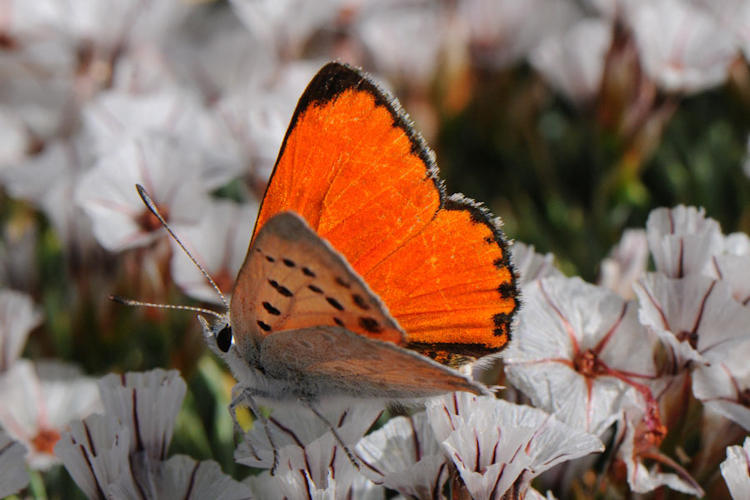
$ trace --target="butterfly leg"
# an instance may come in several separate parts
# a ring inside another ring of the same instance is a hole
[[[324,415],[321,414],[310,401],[305,400],[301,400],[304,405],[309,409],[323,422],[324,422],[336,440],[343,449],[352,465],[358,470],[360,469],[359,463],[350,449],[339,435],[337,431]]]
[[[246,403],[254,415],[261,421],[265,433],[273,452],[273,457],[272,466],[269,473],[274,476],[279,464],[279,454],[270,430],[270,423],[260,410],[253,396],[262,395],[249,388],[245,388],[230,402],[230,410],[234,415],[234,409],[242,403]]]

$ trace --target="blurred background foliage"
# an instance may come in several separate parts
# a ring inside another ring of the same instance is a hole
[[[472,56],[472,39],[464,40],[467,55],[459,61],[434,61],[428,78],[413,77],[405,71],[389,71],[366,45],[363,57],[354,57],[358,31],[345,29],[357,9],[343,2],[337,15],[325,16],[292,51],[287,42],[270,50],[279,68],[298,60],[322,61],[338,57],[364,67],[387,81],[433,147],[449,192],[460,192],[486,203],[504,222],[507,236],[554,254],[559,266],[568,274],[596,281],[599,264],[628,227],[643,227],[650,209],[683,204],[705,207],[708,215],[720,221],[724,232],[750,231],[750,182],[743,170],[750,119],[750,67],[738,50],[721,83],[699,91],[659,87],[638,61],[632,29],[622,16],[609,18],[592,7],[584,9],[584,17],[599,16],[611,25],[614,35],[606,51],[600,85],[590,95],[574,100],[555,89],[521,54],[508,64],[487,65]],[[163,303],[202,305],[185,297],[169,272],[170,243],[162,238],[139,248],[110,253],[97,245],[80,245],[61,235],[40,202],[12,194],[7,188],[0,192],[0,223],[3,232],[2,259],[4,286],[28,292],[42,309],[45,320],[32,334],[23,355],[31,359],[54,358],[71,361],[92,375],[160,367],[177,368],[190,386],[171,451],[219,461],[224,471],[239,477],[249,472],[233,462],[233,427],[226,408],[233,382],[226,369],[207,353],[193,313],[129,308],[109,301],[110,294]],[[66,474],[56,469],[31,483],[33,495],[39,498],[80,498]],[[192,5],[189,22],[209,30],[208,18],[223,17],[244,2]],[[238,199],[262,195],[263,180],[246,174],[218,191],[221,196]],[[24,40],[10,30],[0,31],[0,51],[11,52]],[[44,152],[44,136],[26,146],[26,159]],[[294,102],[292,97],[280,120],[287,121]],[[425,2],[412,2],[416,9],[432,10]],[[437,2],[452,9],[463,2]],[[247,44],[257,43],[250,28]],[[284,16],[296,15],[291,6]]]
[[[435,143],[440,166],[450,191],[462,192],[489,205],[503,219],[507,236],[535,245],[539,252],[552,252],[567,275],[578,275],[591,282],[597,278],[598,265],[627,228],[642,228],[651,209],[682,204],[700,206],[720,222],[725,233],[750,230],[750,182],[741,167],[747,154],[747,133],[750,127],[750,107],[746,97],[747,89],[734,84],[696,95],[675,97],[674,112],[663,120],[663,131],[646,139],[652,144],[635,143],[602,123],[599,111],[610,105],[604,100],[583,108],[573,106],[550,90],[527,66],[490,74],[483,73],[465,109],[442,117],[438,139]],[[744,61],[736,71],[749,71]]]

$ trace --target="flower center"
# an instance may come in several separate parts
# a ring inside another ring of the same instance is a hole
[[[659,447],[666,436],[667,432],[666,426],[662,424],[659,410],[657,404],[649,404],[646,413],[637,425],[634,440],[634,446],[637,453]]]
[[[677,336],[679,341],[683,342],[687,341],[693,349],[697,349],[697,345],[698,337],[697,333],[694,331],[690,332],[686,331],[681,331]]]
[[[157,217],[152,213],[148,210],[144,210],[142,214],[137,218],[137,222],[140,227],[146,232],[151,232],[161,228],[161,223]],[[168,220],[168,209],[158,206],[157,207],[160,213],[161,213],[165,220]]]
[[[8,33],[0,31],[0,48],[10,51],[18,48],[18,44],[15,38],[14,38]]]
[[[31,441],[31,443],[35,450],[41,453],[50,454],[54,454],[53,449],[55,445],[60,438],[61,437],[59,432],[53,429],[47,429],[41,428],[38,433]]]
[[[593,378],[597,376],[607,374],[607,366],[599,360],[596,353],[593,349],[588,349],[577,354],[574,359],[574,364],[576,371],[589,378]]]

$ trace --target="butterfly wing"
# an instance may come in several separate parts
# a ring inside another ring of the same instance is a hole
[[[279,380],[290,380],[300,397],[318,397],[323,389],[327,396],[335,392],[366,397],[399,398],[423,397],[455,391],[466,391],[478,394],[486,394],[487,390],[459,373],[412,352],[389,343],[377,341],[335,326],[307,328],[301,331],[289,330],[271,334],[264,338],[261,349],[260,361],[267,375]]]
[[[326,65],[310,83],[299,102],[286,135],[256,223],[256,233],[278,212],[289,210],[299,213],[319,235],[331,243],[386,304],[391,313],[405,331],[409,345],[439,360],[453,354],[482,355],[497,351],[508,342],[510,322],[518,306],[515,278],[508,257],[508,247],[497,222],[481,205],[460,196],[446,196],[431,152],[409,123],[399,104],[359,71],[337,63]]]
[[[238,275],[232,297],[230,317],[233,332],[239,345],[252,341],[257,346],[268,336],[277,332],[326,325],[343,327],[365,336],[398,344],[404,344],[405,335],[379,299],[336,251],[310,228],[302,218],[292,212],[282,212],[269,219],[255,238]]]

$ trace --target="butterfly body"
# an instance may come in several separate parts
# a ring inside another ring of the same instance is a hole
[[[447,196],[438,177],[433,155],[397,103],[361,72],[339,63],[329,63],[317,74],[301,97],[283,143],[261,207],[248,253],[235,282],[229,311],[224,319],[211,327],[203,321],[208,342],[226,360],[243,386],[251,387],[255,394],[277,399],[298,398],[310,401],[337,394],[394,399],[423,397],[453,391],[485,393],[486,389],[447,365],[457,365],[465,360],[499,352],[507,343],[513,318],[518,306],[515,278],[499,223],[483,206],[460,195]]]

